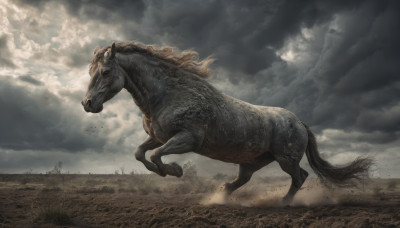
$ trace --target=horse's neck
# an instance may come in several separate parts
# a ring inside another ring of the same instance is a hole
[[[125,81],[125,89],[130,93],[134,100],[136,104],[144,114],[144,115],[149,116],[150,114],[150,108],[148,107],[148,103],[146,98],[146,94],[141,91],[137,85],[133,82],[129,75],[128,75]]]
[[[152,71],[152,67],[148,66],[145,58],[138,54],[132,54],[130,55],[118,55],[119,65],[124,69],[127,74],[127,77],[125,81],[125,88],[132,96],[135,102],[144,114],[145,116],[150,117],[152,111],[152,105],[156,97],[162,97],[160,93],[160,85],[159,81],[155,82],[155,79]]]

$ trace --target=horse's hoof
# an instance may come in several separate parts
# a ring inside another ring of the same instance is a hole
[[[222,192],[226,192],[225,193],[229,194],[230,191],[229,190],[228,184],[224,184],[220,187],[220,191]]]
[[[288,197],[286,196],[282,198],[282,202],[281,200],[283,206],[290,206],[291,203],[293,198],[292,197]]]
[[[165,167],[164,169],[161,169],[159,166],[158,168],[158,174],[163,177],[165,177],[167,174]]]
[[[171,174],[179,178],[180,177],[183,175],[183,170],[177,163],[174,162],[169,164],[173,169],[174,171],[174,174]]]

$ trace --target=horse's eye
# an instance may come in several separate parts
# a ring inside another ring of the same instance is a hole
[[[103,76],[107,76],[110,72],[110,70],[107,70],[103,71]]]

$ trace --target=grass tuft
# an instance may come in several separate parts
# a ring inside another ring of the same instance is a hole
[[[61,206],[44,206],[46,207],[41,207],[37,216],[37,219],[47,223],[52,223],[56,225],[67,225],[72,224],[71,218],[64,208]]]

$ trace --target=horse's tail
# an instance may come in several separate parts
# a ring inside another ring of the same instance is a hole
[[[363,177],[363,175],[367,174],[370,167],[373,163],[372,159],[368,157],[359,157],[355,160],[349,164],[340,167],[336,167],[332,165],[328,162],[322,159],[319,154],[315,137],[307,125],[303,123],[303,124],[307,130],[308,136],[308,143],[306,151],[306,155],[308,160],[311,167],[321,180],[324,181],[326,180],[332,183],[337,184],[342,184],[346,183],[346,181],[354,178],[359,179]]]

